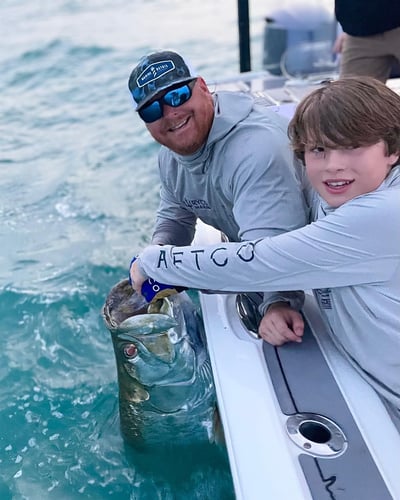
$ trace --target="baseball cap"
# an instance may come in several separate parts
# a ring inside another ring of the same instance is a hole
[[[136,110],[137,111],[147,104],[157,93],[169,87],[179,83],[189,82],[195,78],[195,75],[183,58],[178,53],[168,50],[164,50],[151,53],[142,57],[131,73],[128,84],[130,92],[132,93],[133,98],[137,105]]]

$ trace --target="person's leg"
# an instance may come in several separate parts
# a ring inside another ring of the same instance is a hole
[[[340,68],[340,76],[371,76],[385,82],[389,76],[394,57],[386,51],[386,45],[384,41],[384,35],[376,35],[369,37],[359,37],[347,36],[344,45],[341,55]]]
[[[392,54],[396,60],[394,67],[392,70],[391,75],[393,77],[400,77],[400,27],[393,30],[391,30],[385,33],[385,43],[388,49],[388,52]]]

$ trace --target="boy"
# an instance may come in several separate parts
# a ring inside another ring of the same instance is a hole
[[[190,287],[230,291],[313,289],[322,314],[329,325],[333,341],[352,364],[383,398],[398,426],[400,419],[400,214],[400,97],[381,82],[367,77],[351,77],[328,83],[303,99],[289,125],[289,136],[296,155],[303,161],[309,180],[315,191],[313,207],[316,219],[313,223],[289,233],[248,242],[222,244],[205,247],[147,247],[130,271],[135,289],[139,291],[145,275],[162,282]],[[275,346],[296,338],[290,324],[282,315],[263,338]]]

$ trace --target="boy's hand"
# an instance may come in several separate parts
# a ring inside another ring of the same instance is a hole
[[[265,341],[275,346],[279,346],[289,341],[296,342],[301,342],[304,331],[304,322],[300,313],[292,308],[287,304],[282,302],[278,302],[270,305],[260,323],[258,333]]]

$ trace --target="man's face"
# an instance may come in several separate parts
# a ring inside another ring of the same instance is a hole
[[[203,79],[199,77],[196,81],[193,88],[191,98],[183,104],[177,107],[173,107],[163,104],[163,116],[159,119],[151,123],[146,123],[147,128],[154,139],[161,144],[181,155],[190,155],[199,150],[206,141],[214,118],[214,106],[212,97]],[[156,100],[160,98],[169,90],[166,89],[156,96]]]
[[[313,187],[330,206],[337,207],[360,195],[368,193],[378,188],[384,180],[399,157],[393,154],[388,156],[386,152],[386,146],[382,140],[374,145],[349,149],[334,149],[318,147],[306,149],[304,155],[307,174]]]

